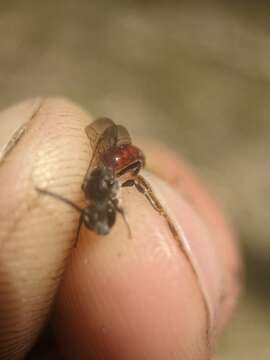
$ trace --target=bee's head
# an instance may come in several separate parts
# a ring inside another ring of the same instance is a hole
[[[91,174],[85,190],[87,197],[91,200],[97,201],[115,197],[119,188],[119,184],[113,172],[110,168],[101,167],[97,167],[97,168],[93,170]]]
[[[114,225],[116,217],[116,211],[114,207],[109,204],[105,206],[101,207],[96,204],[93,203],[92,205],[85,209],[84,208],[83,217],[83,221],[87,228],[94,231],[98,234],[100,235],[104,235],[108,234],[112,226]]]

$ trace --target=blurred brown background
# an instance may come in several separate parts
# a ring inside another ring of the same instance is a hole
[[[0,1],[0,108],[30,96],[43,95],[65,95],[80,103],[95,115],[107,115],[122,123],[127,123],[138,134],[146,133],[174,147],[186,156],[206,179],[215,194],[231,216],[245,250],[247,266],[247,289],[243,297],[239,310],[219,347],[215,360],[270,359],[270,213],[269,209],[270,193],[270,174],[268,170],[270,147],[270,3],[249,1],[138,1],[104,0],[86,1]]]

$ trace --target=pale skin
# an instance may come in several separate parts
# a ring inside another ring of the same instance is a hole
[[[150,173],[144,173],[164,201],[162,205],[168,208],[177,229],[182,229],[191,251],[191,260],[198,265],[200,282],[190,261],[177,243],[163,218],[135,188],[122,189],[122,204],[132,232],[132,238],[127,237],[127,230],[120,215],[110,234],[105,237],[99,237],[89,230],[82,228],[77,246],[73,248],[79,214],[65,204],[37,193],[34,186],[44,187],[67,197],[78,205],[84,206],[81,185],[91,157],[91,149],[84,129],[93,119],[68,99],[45,99],[35,99],[16,105],[0,114],[0,146],[6,144],[16,129],[24,123],[2,155],[0,168],[0,359],[20,359],[35,346],[36,340],[47,320],[53,326],[56,343],[64,359],[99,359],[136,360],[141,359],[209,360],[211,348],[231,317],[239,293],[240,283],[241,263],[233,235],[213,201],[187,165],[172,152],[156,144],[146,144],[142,146]]]

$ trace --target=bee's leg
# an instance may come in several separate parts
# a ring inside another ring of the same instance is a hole
[[[81,227],[83,223],[84,217],[84,210],[82,210],[80,216],[78,225],[76,233],[76,237],[75,239],[74,246],[76,249],[79,239]]]
[[[80,212],[80,215],[78,228],[76,233],[75,246],[76,247],[79,238],[79,234],[81,226],[83,222],[84,214],[84,209],[81,208],[70,200],[60,195],[45,189],[42,189],[38,187],[35,187],[35,188],[39,193],[43,195],[47,195],[63,202],[79,212]]]
[[[143,176],[139,175],[138,175],[133,179],[127,180],[126,182],[121,185],[124,186],[135,186],[137,190],[145,196],[153,208],[161,214],[164,212],[163,208],[159,201],[154,194],[152,189],[149,183],[145,180]]]
[[[123,208],[119,207],[118,206],[117,210],[121,215],[126,225],[128,232],[128,237],[131,238],[132,236],[131,229],[128,222],[124,211]]]
[[[123,187],[130,187],[135,186],[135,179],[130,179],[128,180],[127,180],[120,185]]]
[[[122,187],[130,187],[135,186],[137,190],[145,196],[153,208],[160,213],[162,213],[163,209],[161,205],[157,199],[154,195],[151,187],[141,175],[137,175],[134,179],[130,179],[126,181],[122,184]]]
[[[70,206],[76,210],[81,213],[82,211],[82,209],[80,207],[70,200],[56,193],[52,192],[48,190],[37,187],[35,187],[36,191],[40,193],[40,194],[47,195],[63,202]]]
[[[119,212],[123,219],[124,223],[125,223],[128,230],[128,235],[130,239],[132,236],[130,227],[125,214],[124,209],[120,206],[119,205],[118,201],[116,198],[113,202],[113,204],[117,212]]]
[[[85,192],[86,186],[89,180],[88,171],[86,175],[84,178],[83,182],[81,186],[82,191]]]

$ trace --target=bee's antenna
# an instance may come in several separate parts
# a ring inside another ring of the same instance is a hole
[[[127,227],[128,231],[128,237],[131,238],[132,238],[131,228],[130,227],[128,222],[124,211],[123,208],[117,206],[116,209],[121,215]]]
[[[70,206],[76,210],[81,213],[83,212],[83,209],[70,200],[60,195],[45,189],[42,189],[38,187],[35,187],[36,191],[44,195],[47,195],[59,200],[65,203]]]

